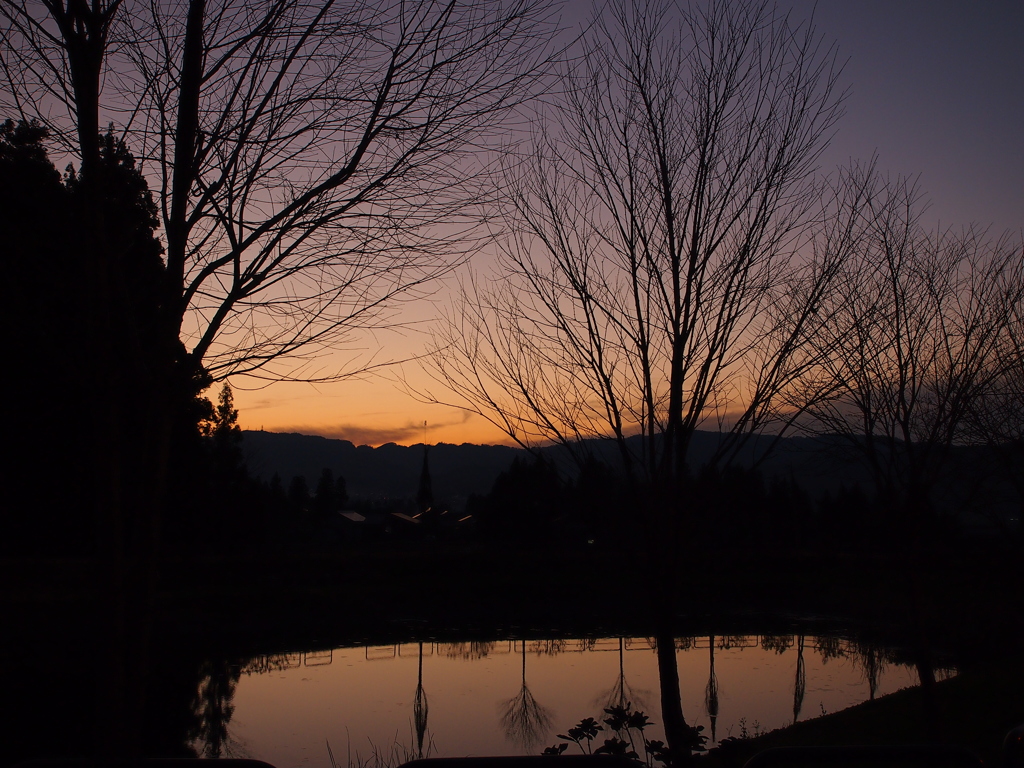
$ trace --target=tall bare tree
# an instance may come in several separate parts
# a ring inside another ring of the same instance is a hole
[[[834,57],[810,25],[796,26],[767,2],[713,2],[687,6],[623,1],[608,5],[584,44],[582,62],[565,72],[566,94],[537,136],[532,154],[505,170],[509,202],[498,280],[467,284],[468,300],[456,307],[436,335],[430,369],[460,405],[487,417],[524,446],[552,440],[570,445],[592,436],[616,439],[627,467],[641,480],[675,479],[684,474],[690,437],[700,424],[717,424],[739,436],[780,417],[773,398],[806,366],[806,341],[820,321],[817,311],[838,263],[830,253],[797,257],[815,211],[814,164],[841,110]]]
[[[497,143],[500,119],[534,92],[549,54],[550,10],[537,0],[360,1],[310,0],[178,0],[158,3],[141,0],[1,0],[3,86],[0,110],[42,120],[78,160],[86,177],[97,162],[95,138],[102,124],[113,123],[137,157],[157,194],[163,221],[169,291],[167,324],[186,344],[190,355],[218,378],[237,372],[310,378],[323,374],[305,364],[351,332],[383,322],[394,301],[452,265],[468,241],[466,207],[478,194],[471,181]]]
[[[506,168],[501,181],[508,195],[496,280],[468,280],[465,295],[437,331],[428,367],[443,390],[426,394],[483,415],[525,447],[553,441],[578,450],[589,437],[613,439],[635,490],[659,572],[652,582],[667,588],[685,531],[685,482],[690,441],[700,425],[718,425],[726,435],[719,452],[723,460],[739,449],[743,437],[792,416],[776,407],[776,398],[811,364],[807,342],[823,320],[818,311],[838,264],[832,251],[800,253],[820,204],[813,177],[817,159],[842,111],[834,52],[809,24],[795,24],[771,3],[758,0],[683,3],[612,0],[584,39],[580,59],[563,73],[564,94],[537,130],[532,152]],[[694,743],[682,716],[674,646],[667,626],[658,639],[663,716],[670,745],[681,761]]]

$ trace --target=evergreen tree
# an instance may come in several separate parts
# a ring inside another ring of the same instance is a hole
[[[238,410],[234,407],[233,394],[230,386],[225,382],[218,395],[217,404],[211,408],[210,416],[200,424],[200,431],[210,442],[215,482],[230,484],[245,473],[241,448],[242,434],[238,421]]]
[[[323,519],[337,511],[337,501],[335,495],[336,485],[333,473],[329,468],[323,468],[321,475],[316,486],[314,500],[314,507],[318,517]]]
[[[288,490],[288,502],[295,517],[303,518],[308,514],[310,503],[310,497],[307,483],[305,479],[301,474],[293,477]]]
[[[2,308],[3,345],[14,364],[6,381],[8,394],[4,401],[4,424],[15,448],[3,464],[5,497],[0,548],[5,554],[59,554],[88,551],[93,541],[93,480],[83,457],[88,457],[89,357],[83,319],[84,301],[77,289],[82,279],[82,267],[75,255],[75,219],[71,196],[49,159],[45,148],[46,130],[37,124],[7,120],[0,125],[0,239],[8,285]],[[52,482],[58,473],[64,481]]]
[[[156,236],[157,208],[128,148],[109,131],[97,138],[99,161],[88,176],[69,168],[63,179],[48,159],[45,129],[35,123],[0,123],[0,235],[12,288],[4,305],[3,339],[19,368],[5,421],[24,442],[16,460],[6,468],[22,481],[9,510],[4,548],[22,554],[96,551],[107,561],[151,560],[155,554],[165,489],[175,489],[179,497],[188,494],[200,448],[197,424],[208,406],[199,394],[206,384],[205,372],[188,367],[180,341],[161,326],[167,306],[163,248]],[[67,479],[62,484],[49,481],[55,471]]]
[[[336,478],[335,487],[335,497],[336,503],[339,509],[344,507],[347,503],[349,499],[347,491],[347,485],[344,477],[340,475]]]

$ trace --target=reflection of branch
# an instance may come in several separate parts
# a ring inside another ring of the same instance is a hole
[[[244,663],[241,668],[241,672],[247,675],[258,674],[265,674],[282,670],[295,666],[294,662],[290,660],[286,654],[272,654],[266,655],[254,656]]]
[[[791,635],[761,635],[761,649],[768,651],[773,651],[777,654],[782,654],[793,645],[793,640]]]
[[[709,651],[710,657],[709,672],[709,676],[705,692],[705,710],[710,720],[711,732],[711,742],[717,742],[716,728],[719,711],[719,689],[717,677],[715,670],[714,650],[715,648],[715,638],[712,634],[709,638]]]
[[[794,692],[793,719],[795,724],[799,716],[805,696],[806,686],[806,681],[805,664],[803,655],[805,639],[802,634],[798,638],[796,676]]]
[[[860,663],[864,670],[869,687],[869,699],[874,700],[877,692],[879,677],[885,668],[885,664],[877,648],[866,644],[858,647],[858,655]]]
[[[525,673],[526,667],[526,649],[524,644],[522,650],[522,684],[519,693],[504,704],[501,715],[501,721],[506,737],[511,741],[528,750],[534,748],[550,728],[552,719],[550,710],[537,702],[527,686]]]
[[[531,651],[538,655],[548,655],[555,656],[565,651],[566,645],[565,639],[554,639],[536,640],[531,643]]]
[[[490,641],[473,641],[469,642],[464,642],[450,643],[440,647],[448,658],[460,658],[466,660],[475,660],[486,658],[494,648],[496,642]]]
[[[413,707],[414,721],[417,743],[417,758],[423,759],[423,744],[427,728],[428,704],[426,695],[423,686],[422,665],[423,667],[422,642],[419,646],[418,675],[418,682],[414,697]]]
[[[833,658],[846,658],[847,651],[843,646],[839,638],[832,636],[817,637],[816,647],[821,657],[823,665]]]
[[[645,710],[649,708],[646,702],[646,696],[650,692],[645,689],[633,689],[626,680],[624,669],[624,639],[619,637],[619,673],[616,681],[611,688],[597,696],[596,703],[604,708],[623,707],[632,704],[635,710]]]

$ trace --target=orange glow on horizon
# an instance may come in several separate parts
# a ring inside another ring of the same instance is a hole
[[[231,382],[241,427],[246,430],[263,430],[273,432],[292,432],[348,440],[354,444],[376,447],[388,443],[407,445],[429,443],[515,445],[510,438],[481,417],[450,407],[420,403],[391,383],[379,380],[347,380],[329,384],[275,383],[261,389],[247,390],[245,381]],[[208,397],[215,396],[216,387],[207,392]]]

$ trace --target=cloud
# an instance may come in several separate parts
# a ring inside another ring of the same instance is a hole
[[[265,398],[259,400],[245,402],[245,411],[247,412],[279,407],[282,403],[286,402],[290,399],[279,399]]]
[[[422,423],[408,422],[404,425],[376,426],[353,424],[308,426],[289,426],[275,427],[274,432],[293,432],[318,435],[329,438],[348,440],[356,445],[368,445],[376,447],[390,442],[409,445],[423,442],[424,432]],[[470,420],[471,414],[463,411],[459,418],[440,423],[428,422],[428,430],[427,437],[429,441],[431,431],[464,425]]]

